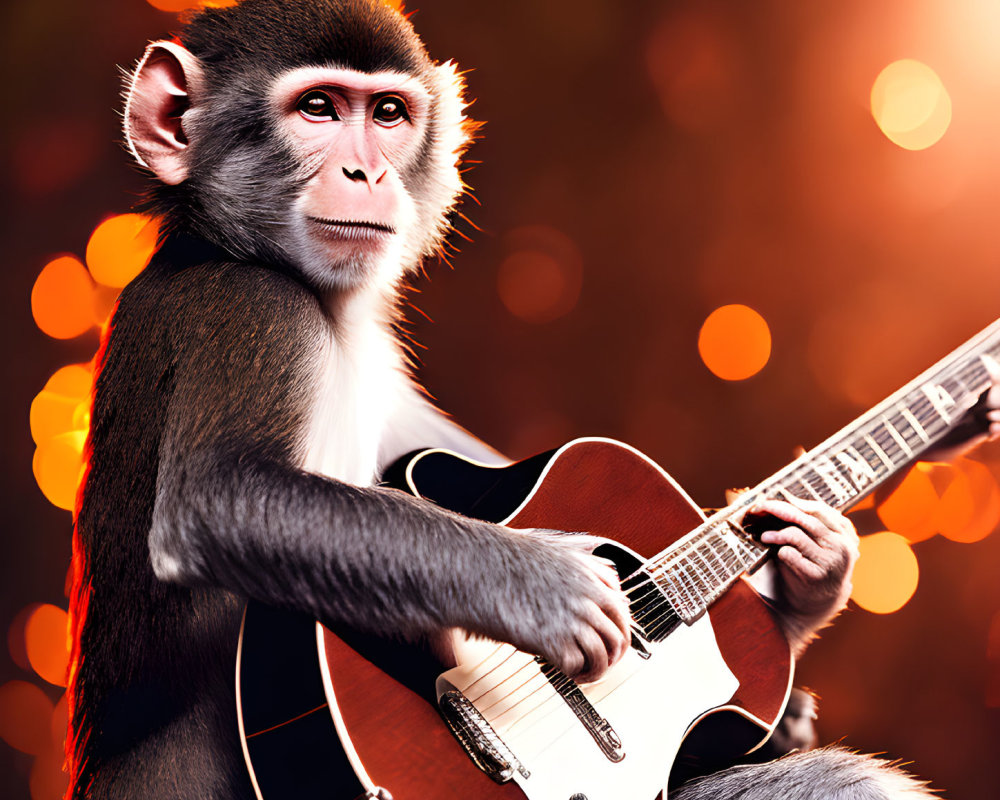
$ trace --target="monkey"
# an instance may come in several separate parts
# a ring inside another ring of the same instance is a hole
[[[99,353],[83,481],[75,520],[69,798],[253,798],[237,737],[233,667],[242,609],[248,598],[307,614],[325,624],[408,641],[430,640],[455,627],[543,657],[577,681],[595,680],[623,656],[630,642],[629,606],[612,569],[591,554],[589,537],[510,529],[460,516],[377,484],[380,472],[397,457],[420,446],[444,446],[490,464],[506,459],[437,409],[413,379],[404,349],[395,334],[401,285],[425,258],[439,252],[464,185],[458,168],[475,128],[465,117],[464,83],[454,64],[433,62],[407,18],[377,0],[244,0],[236,5],[193,12],[175,39],[151,43],[127,81],[124,116],[125,145],[154,181],[142,208],[162,219],[162,242],[147,268],[122,291]],[[842,608],[857,545],[852,525],[830,508],[774,501],[764,510],[787,525],[770,533],[786,568],[783,620],[796,650]],[[810,769],[853,776],[857,759],[839,752],[814,758]],[[877,787],[879,770],[867,765],[857,781]]]

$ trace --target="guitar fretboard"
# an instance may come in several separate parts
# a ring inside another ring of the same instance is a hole
[[[647,562],[644,568],[683,620],[689,623],[695,620],[742,575],[762,565],[770,549],[754,539],[739,524],[747,510],[763,499],[783,499],[790,495],[803,500],[818,500],[844,511],[943,438],[974,404],[991,381],[981,355],[997,356],[1000,351],[1000,319],[876,407],[756,487],[741,494],[734,503],[714,514],[702,525]]]

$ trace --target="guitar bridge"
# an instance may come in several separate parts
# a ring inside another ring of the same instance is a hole
[[[608,760],[616,763],[624,759],[625,755],[621,740],[609,722],[599,714],[574,681],[540,657],[535,657],[542,673],[576,716]]]
[[[515,771],[525,778],[530,777],[530,773],[518,760],[497,734],[490,724],[467,698],[457,690],[449,690],[439,697],[439,710],[452,733],[476,765],[493,780],[501,785],[512,780]]]

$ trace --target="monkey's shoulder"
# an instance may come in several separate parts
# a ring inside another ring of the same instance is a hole
[[[114,320],[114,328],[134,328],[152,336],[159,330],[168,332],[175,345],[260,341],[281,335],[287,341],[308,339],[321,335],[326,325],[321,303],[309,287],[288,274],[264,265],[226,261],[210,261],[179,267],[169,262],[155,259],[146,269],[122,291]]]

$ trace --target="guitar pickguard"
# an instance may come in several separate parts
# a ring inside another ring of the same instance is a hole
[[[665,787],[672,759],[691,723],[707,709],[723,705],[735,694],[740,683],[722,658],[708,615],[689,626],[680,626],[665,641],[650,645],[649,659],[632,650],[598,682],[581,686],[583,695],[601,718],[606,720],[620,742],[620,757],[610,755],[598,744],[573,707],[545,675],[536,659],[507,645],[481,639],[468,639],[459,645],[459,665],[441,675],[436,683],[439,697],[450,690],[463,693],[495,733],[518,766],[509,774],[530,800],[564,800],[581,793],[591,800],[619,800],[623,797],[653,798]]]

